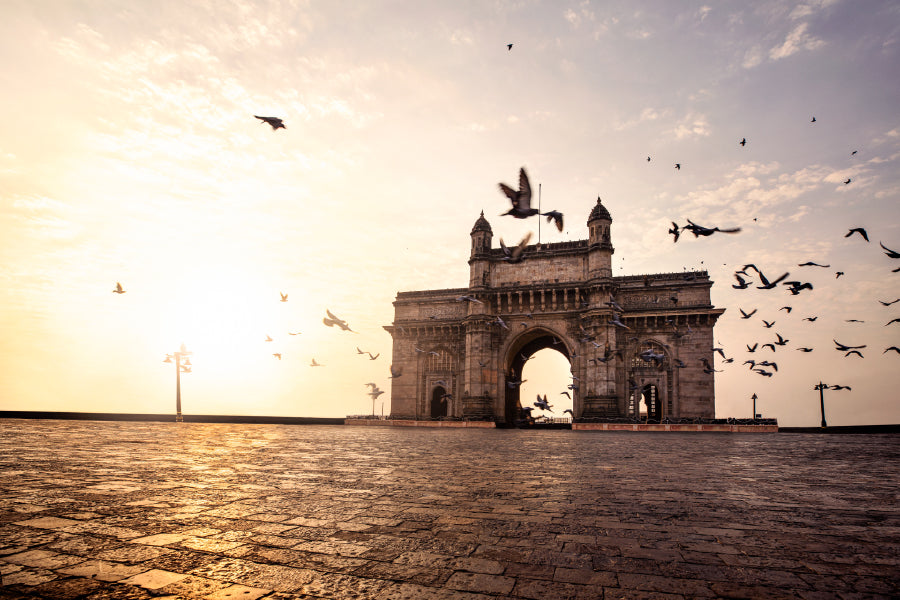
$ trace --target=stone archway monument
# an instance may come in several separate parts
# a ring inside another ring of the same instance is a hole
[[[710,300],[711,281],[706,271],[640,275],[612,276],[611,214],[598,198],[588,217],[589,239],[527,246],[517,262],[511,261],[501,248],[492,248],[492,229],[482,212],[471,232],[469,287],[397,293],[394,322],[385,328],[393,336],[392,365],[403,374],[392,379],[391,412],[394,418],[428,420],[433,413],[431,404],[437,381],[448,395],[447,418],[493,419],[500,423],[513,422],[523,364],[533,353],[545,348],[557,349],[569,360],[574,378],[571,393],[575,420],[632,417],[640,410],[634,403],[646,386],[653,385],[656,419],[711,418],[715,416],[714,374],[706,372],[701,358],[714,365],[713,326],[724,310],[713,307]]]

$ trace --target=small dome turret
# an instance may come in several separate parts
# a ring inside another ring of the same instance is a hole
[[[587,222],[589,223],[595,220],[600,220],[613,221],[610,214],[606,207],[602,205],[601,198],[598,196],[596,205],[592,209]]]
[[[489,223],[484,216],[483,210],[479,217],[476,221],[471,232],[471,234],[478,232],[486,232],[492,235],[492,229]]]

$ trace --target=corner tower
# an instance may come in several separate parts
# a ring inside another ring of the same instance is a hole
[[[488,273],[488,262],[491,249],[493,232],[489,222],[485,219],[483,210],[476,221],[470,233],[471,239],[471,245],[470,258],[468,262],[470,266],[470,278],[469,287],[472,288],[484,286],[486,274]]]
[[[607,278],[612,277],[611,259],[614,249],[611,243],[610,229],[612,220],[610,213],[602,203],[599,196],[588,218],[587,224],[589,229],[588,252],[588,264],[589,278]]]

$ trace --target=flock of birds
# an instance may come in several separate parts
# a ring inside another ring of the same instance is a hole
[[[532,206],[533,198],[532,190],[526,170],[523,166],[519,171],[518,189],[501,182],[498,187],[512,205],[508,210],[500,215],[521,219],[542,215],[561,232],[564,225],[564,215],[555,209],[544,212]],[[795,296],[806,290],[813,290],[813,283],[796,280],[786,281],[790,274],[786,272],[774,278],[768,277],[756,264],[747,264],[733,274],[737,282],[731,288],[743,290],[753,287],[760,290],[774,290],[780,284],[786,287],[789,293]],[[702,226],[687,218],[687,224],[679,226],[674,220],[668,232],[677,244],[683,232],[690,232],[695,238],[711,236],[716,233],[735,234],[741,231],[740,227],[725,228]],[[533,235],[529,231],[516,246],[510,248],[500,239],[502,260],[517,264],[526,258],[524,252]],[[778,372],[778,364],[773,360],[758,360],[750,358],[742,363],[761,376],[772,377]],[[759,350],[769,349],[773,353],[786,346],[791,341],[775,331],[776,339],[770,342],[746,344],[747,354],[754,354]],[[322,323],[328,327],[356,333],[347,322],[327,309]],[[835,349],[846,357],[855,356],[863,359],[862,350],[867,348],[867,344],[848,345],[834,339]],[[663,368],[666,355],[647,347],[638,356],[645,362],[654,364],[658,368]],[[552,406],[545,396],[538,395],[533,405],[521,409],[529,420],[534,408],[553,413]],[[612,296],[607,304],[614,310],[610,325],[629,329],[621,320],[622,309]],[[287,128],[282,119],[277,117],[253,115],[263,123],[268,124],[274,131]],[[868,232],[862,227],[850,228],[844,238],[857,235],[869,243]],[[368,396],[374,401],[384,392],[373,381],[365,384],[369,389]],[[597,362],[607,362],[623,353],[607,348],[604,357],[591,360]],[[378,359],[381,354],[362,350],[357,346],[355,351],[373,361]],[[705,373],[720,372],[705,358],[700,358]],[[889,258],[900,259],[900,252],[879,244]],[[724,363],[731,363],[735,360],[726,356],[723,348],[714,347],[713,352],[720,354]],[[403,373],[401,368],[390,365],[390,379],[401,377]],[[747,311],[740,307],[741,319],[750,320],[758,309]],[[463,295],[455,300],[462,302],[482,302],[473,296]],[[827,268],[831,266],[808,261],[797,266]],[[508,385],[517,387],[525,381],[520,378],[510,377]],[[112,293],[121,294],[127,292],[118,281]],[[813,348],[799,345],[795,350],[806,353],[812,352]],[[762,319],[765,329],[772,329],[776,322]],[[849,385],[826,386],[835,390],[850,390]],[[510,329],[499,315],[493,323]],[[185,372],[190,372],[191,365],[189,360],[179,367]],[[899,298],[892,301],[878,301],[885,307],[900,302]],[[453,398],[452,393],[444,393],[440,398],[441,403]],[[309,367],[325,367],[313,357]],[[686,363],[675,359],[676,368],[687,368]],[[897,346],[889,346],[883,353],[900,351]],[[802,319],[813,324],[818,316],[807,316]],[[280,302],[288,302],[288,294],[280,292]],[[887,322],[885,326],[900,322],[899,316]],[[416,347],[416,353],[437,354]],[[779,309],[791,314],[792,306],[784,306]],[[636,382],[630,380],[631,392],[637,389]],[[275,351],[272,356],[281,361],[282,354]],[[680,337],[687,334],[678,331],[676,326],[675,336]],[[745,137],[738,144],[743,147],[748,143]],[[752,285],[750,280],[757,277],[759,285]],[[845,274],[841,271],[836,271],[835,279]],[[574,381],[567,387],[574,390],[577,386]],[[675,163],[675,170],[681,170],[681,163]],[[273,338],[266,334],[265,341],[272,342]],[[847,319],[846,322],[861,322],[856,319]],[[168,355],[165,362],[171,362],[172,355]],[[852,180],[848,177],[843,183],[850,184]],[[560,393],[571,398],[569,391]],[[293,336],[301,332],[287,332]],[[900,266],[891,272],[900,272]],[[570,408],[563,412],[573,414]],[[447,387],[446,382],[436,382]]]

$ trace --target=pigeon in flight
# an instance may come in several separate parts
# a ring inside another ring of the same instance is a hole
[[[816,122],[816,118],[814,115],[811,120],[812,123],[815,123]]]
[[[738,281],[738,283],[731,286],[735,289],[746,289],[749,287],[749,283],[740,276],[739,274],[735,273],[734,276]]]
[[[848,177],[843,183],[846,185],[850,183],[851,183],[852,179]]]
[[[268,342],[272,342],[273,340],[274,339],[269,336],[270,335],[266,335],[266,337],[265,341]]]
[[[512,45],[514,44],[511,43],[507,44],[508,51],[511,51],[512,47],[514,46]]]
[[[893,301],[889,302],[887,302],[879,300],[880,303],[884,306],[889,306],[897,302],[900,302],[900,298],[898,298]]]
[[[863,349],[867,347],[867,345],[851,346],[845,345],[833,339],[836,346],[836,350],[845,352],[851,350]]]
[[[456,296],[456,301],[461,302],[472,302],[480,304],[484,303],[475,297],[470,295],[462,295],[457,297]]]
[[[851,236],[852,234],[857,233],[863,237],[865,241],[869,242],[869,238],[865,229],[861,227],[851,228],[848,232],[844,237],[847,238]]]
[[[796,350],[806,353],[811,352],[814,350],[812,348],[804,347],[800,347]]]
[[[739,143],[742,147],[746,145],[747,141],[746,142],[746,138],[742,138],[742,139]]]
[[[758,346],[758,342],[756,343],[754,343],[752,347],[750,345],[746,345],[748,353],[754,353],[756,350]]]
[[[813,285],[808,282],[802,283],[798,281],[790,281],[783,284],[788,287],[788,291],[793,295],[798,295],[802,290],[806,289],[813,290]]]
[[[281,297],[280,301],[283,302],[287,302],[288,300],[288,294],[283,293],[279,292],[279,293]]]
[[[779,309],[780,310],[786,310],[788,314],[789,313],[792,311],[792,307],[790,306],[784,306]]]
[[[779,283],[789,275],[787,272],[782,275],[776,279],[774,281],[770,282],[761,271],[757,270],[757,272],[763,285],[761,286],[757,286],[757,289],[772,289],[776,287],[778,283]]]
[[[309,366],[314,367],[316,367],[325,366],[317,362],[315,358],[313,358]]]
[[[116,288],[111,292],[115,293],[120,294],[126,293],[126,290],[124,290],[121,284],[122,283],[117,282],[116,284]]]
[[[675,163],[675,168],[676,170],[680,170],[681,168],[681,164],[679,163]]]
[[[501,237],[500,242],[501,249],[504,255],[502,259],[511,263],[512,264],[516,264],[524,260],[524,251],[531,239],[532,233],[528,232],[519,243],[517,246],[511,249],[506,246]]]
[[[893,323],[900,323],[900,317],[893,319],[884,325],[887,326]]]
[[[293,336],[300,335],[301,335],[301,332],[288,332],[288,334]]]
[[[900,258],[900,252],[895,251],[888,248],[881,242],[879,242],[880,246],[885,250],[885,254],[889,257],[893,259],[897,259]]]
[[[716,232],[725,233],[737,233],[741,231],[741,228],[734,228],[722,229],[718,227],[710,228],[698,225],[694,223],[688,218],[688,224],[682,228],[689,231],[694,234],[695,238],[701,236],[709,236]]]
[[[810,261],[805,263],[799,264],[797,265],[802,267],[805,266],[814,266],[819,267],[828,268],[831,266],[829,265],[823,265]]]
[[[400,367],[394,367],[394,365],[390,365],[389,369],[391,374],[389,378],[397,378],[401,376],[402,376],[402,368]]]
[[[883,353],[883,354],[888,352],[889,351],[894,351],[900,354],[900,348],[899,348],[896,346],[892,346],[887,348],[886,348]]]
[[[674,239],[673,238],[673,243],[677,242],[680,236],[681,230],[678,224],[673,221],[672,226],[668,231],[668,233],[673,235]]]
[[[828,389],[835,390],[851,390],[853,389],[849,386],[839,385],[833,385]]]
[[[542,213],[542,215],[547,217],[547,221],[548,223],[552,221],[555,222],[556,227],[560,233],[563,231],[563,214],[556,210],[552,210],[545,213]]]
[[[326,309],[327,317],[323,318],[323,323],[329,327],[333,327],[336,325],[341,329],[345,331],[349,331],[354,332],[349,326],[346,321],[336,316]]]
[[[282,359],[282,354],[280,353],[273,353],[273,356],[280,360]]]
[[[504,183],[499,184],[501,191],[508,197],[512,204],[511,209],[500,216],[508,215],[522,219],[527,218],[539,213],[539,210],[531,207],[532,192],[527,174],[523,166],[519,173],[519,187],[516,191]]]
[[[281,118],[273,117],[264,117],[253,115],[258,119],[265,123],[269,124],[273,129],[273,131],[279,128],[286,128]]]

